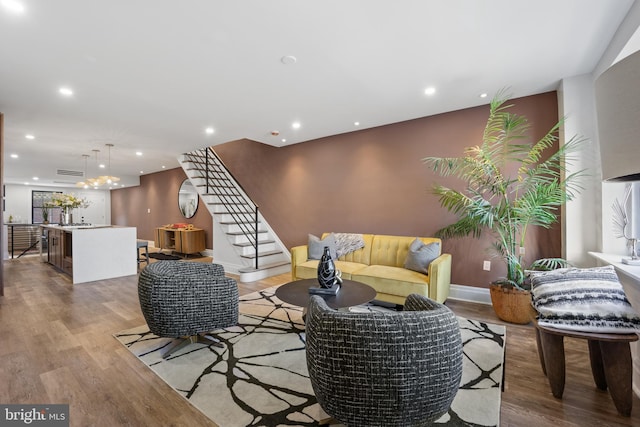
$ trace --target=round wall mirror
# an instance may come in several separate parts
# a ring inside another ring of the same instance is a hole
[[[192,218],[195,214],[197,210],[198,204],[198,195],[196,190],[193,186],[189,179],[185,179],[182,183],[179,190],[178,201],[178,205],[180,210],[182,214],[185,218]]]

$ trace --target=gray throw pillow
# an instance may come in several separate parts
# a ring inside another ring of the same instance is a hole
[[[405,261],[404,268],[425,274],[428,274],[428,268],[430,263],[440,255],[440,245],[438,242],[434,242],[427,244],[423,243],[421,240],[416,238],[411,244]]]
[[[322,240],[318,237],[309,233],[308,238],[308,259],[320,259],[322,256],[324,251],[324,247],[328,245],[331,255],[332,259],[337,259],[337,248],[335,236],[332,232]]]

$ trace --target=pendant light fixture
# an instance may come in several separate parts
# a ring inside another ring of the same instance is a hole
[[[77,182],[75,187],[81,187],[87,189],[90,185],[88,181],[89,179],[87,176],[87,161],[88,157],[91,157],[87,154],[83,154],[82,156],[84,159],[84,175],[85,180]]]
[[[104,145],[107,145],[108,152],[107,175],[101,175],[95,178],[87,178],[83,181],[76,184],[77,186],[87,188],[91,187],[96,188],[105,185],[118,185],[116,184],[121,178],[111,175],[110,154],[111,148],[115,145],[109,143]],[[96,157],[96,164],[97,162],[97,157],[100,150],[95,149],[91,151],[93,151]],[[85,177],[86,175],[86,157],[89,155],[82,155],[85,156]]]
[[[86,180],[90,186],[94,188],[98,188],[99,186],[98,178],[89,178]],[[97,149],[93,149],[92,152],[93,152],[95,157],[95,162],[97,166],[98,163],[98,153],[101,151]]]
[[[106,184],[110,185],[114,184],[119,181],[120,181],[120,178],[115,176],[111,175],[110,154],[111,148],[115,145],[113,144],[109,143],[104,145],[108,146],[108,152],[107,175],[103,175],[98,177],[100,184],[98,185],[102,185]]]

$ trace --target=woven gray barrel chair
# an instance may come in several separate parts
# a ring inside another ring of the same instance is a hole
[[[319,295],[311,297],[306,319],[306,343],[307,365],[313,389],[320,405],[334,419],[348,426],[403,426],[416,426],[429,425],[447,412],[458,390],[462,374],[462,342],[457,317],[445,306],[420,295],[412,294],[407,297],[403,311],[390,313],[374,312],[348,312],[332,310]]]
[[[236,280],[226,277],[222,265],[192,262],[162,261],[147,265],[140,273],[138,283],[138,292],[141,309],[151,332],[158,336],[184,339],[177,342],[164,353],[163,357],[168,357],[184,346],[193,343],[218,344],[213,338],[204,334],[218,329],[236,325],[238,321],[239,293]]]

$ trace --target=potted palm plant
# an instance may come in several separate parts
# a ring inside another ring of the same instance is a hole
[[[450,238],[468,236],[480,237],[483,232],[489,232],[494,238],[490,250],[493,256],[501,258],[506,265],[506,276],[493,282],[490,287],[492,303],[497,315],[503,320],[515,323],[528,324],[533,314],[526,270],[537,269],[552,269],[567,265],[562,258],[550,258],[538,259],[530,265],[524,265],[525,239],[528,228],[538,226],[548,228],[558,220],[559,207],[574,197],[580,189],[578,180],[583,171],[566,175],[565,165],[573,159],[571,155],[579,149],[584,139],[576,137],[555,149],[562,120],[557,123],[537,142],[529,142],[528,134],[529,126],[526,117],[509,112],[508,98],[501,91],[490,103],[489,115],[480,145],[467,147],[461,157],[450,158],[428,157],[422,160],[435,172],[442,176],[452,176],[464,182],[463,188],[458,190],[438,185],[434,185],[434,191],[443,207],[458,216],[457,221],[439,230],[436,235],[442,238]]]

